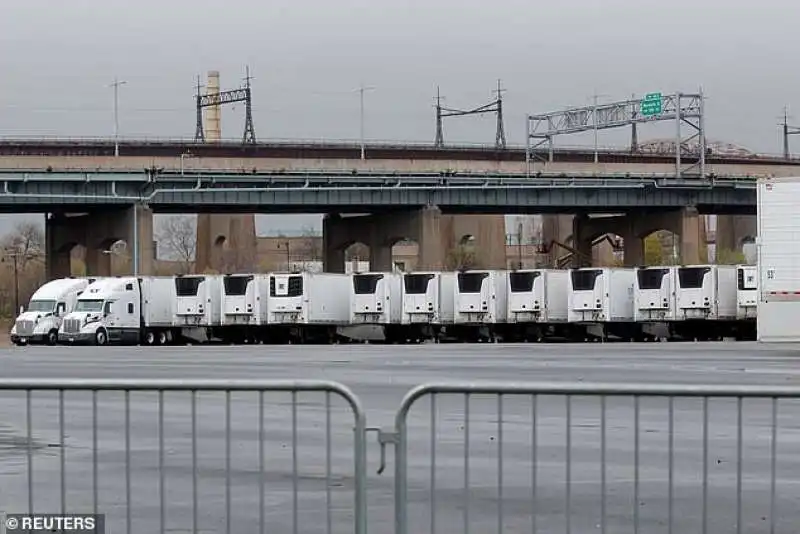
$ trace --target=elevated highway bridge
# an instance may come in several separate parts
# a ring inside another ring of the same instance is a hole
[[[492,242],[504,242],[504,230],[485,231],[473,216],[452,214],[535,213],[562,214],[545,223],[544,241],[570,242],[586,257],[583,247],[600,233],[613,232],[625,239],[627,264],[641,263],[641,237],[654,230],[668,229],[682,236],[681,257],[686,264],[700,261],[699,244],[705,241],[699,213],[718,213],[717,243],[732,248],[745,236],[754,236],[755,178],[762,176],[785,176],[800,173],[800,159],[708,153],[705,176],[675,178],[675,154],[638,153],[622,150],[602,150],[594,163],[594,150],[555,150],[551,161],[527,160],[524,146],[499,150],[491,147],[367,144],[364,160],[356,143],[262,143],[245,146],[238,142],[198,143],[174,140],[120,142],[119,156],[114,156],[114,142],[106,140],[0,140],[0,168],[8,172],[0,198],[2,211],[53,211],[48,226],[51,235],[70,234],[57,248],[64,251],[77,243],[101,251],[86,258],[94,274],[103,274],[109,256],[101,254],[111,237],[135,239],[128,229],[133,212],[138,214],[139,272],[147,270],[152,231],[151,211],[237,213],[326,212],[326,269],[343,269],[343,247],[357,240],[370,246],[374,268],[391,268],[391,242],[403,237],[420,242],[420,267],[441,267],[441,251],[453,244],[423,238],[427,234],[443,232],[476,237],[476,248],[487,255],[480,261],[489,268],[505,266],[494,255]],[[112,206],[118,215],[91,215],[80,225],[64,211],[75,202],[93,214]],[[213,230],[198,244],[198,258],[212,253],[202,251],[236,232],[231,229]],[[613,211],[625,213],[612,222],[587,219],[588,214]],[[166,190],[193,187],[198,173],[204,174],[200,187],[216,191],[191,192]],[[369,218],[349,219],[335,214],[358,211],[374,213]],[[89,236],[97,227],[114,228],[114,236]],[[56,229],[68,225],[80,228],[74,232]],[[51,276],[63,272],[63,266],[51,269]],[[470,219],[467,223],[454,226],[453,220]],[[132,194],[148,204],[130,201]],[[156,181],[140,182],[155,173]],[[53,259],[65,256],[51,249]],[[67,195],[85,195],[81,201]],[[117,210],[127,205],[126,216]]]

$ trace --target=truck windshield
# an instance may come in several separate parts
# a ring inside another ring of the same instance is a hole
[[[74,311],[81,312],[98,312],[102,311],[103,307],[103,300],[78,300],[74,309]]]
[[[660,269],[652,268],[650,269],[642,269],[637,272],[638,284],[640,289],[647,290],[652,290],[661,289],[664,276],[668,273],[668,269]]]
[[[31,300],[28,307],[27,311],[38,312],[51,312],[54,310],[56,302],[55,300]]]

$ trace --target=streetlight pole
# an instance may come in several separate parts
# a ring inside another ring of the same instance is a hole
[[[361,160],[366,160],[365,149],[365,126],[364,97],[365,91],[372,90],[376,88],[370,86],[368,87],[363,85],[363,82],[358,90],[360,94],[360,154]]]
[[[287,269],[286,267],[287,273],[291,272],[290,259],[290,245],[288,241],[287,240],[284,244],[286,252],[286,259]]]
[[[119,100],[118,95],[120,86],[125,84],[128,82],[119,80],[115,77],[114,81],[111,85],[114,91],[114,128],[115,150],[115,157],[119,157],[119,121],[118,114]]]

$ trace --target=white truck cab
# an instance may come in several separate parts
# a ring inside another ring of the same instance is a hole
[[[93,343],[99,345],[104,345],[112,341],[123,341],[126,337],[138,340],[140,328],[140,293],[139,280],[132,277],[123,278],[106,278],[97,280],[88,286],[78,298],[74,308],[64,319],[58,334],[58,341],[72,343]]]
[[[39,288],[32,296],[27,308],[22,310],[11,330],[10,339],[16,345],[37,344],[44,343],[50,345],[56,345],[58,338],[58,332],[64,317],[72,311],[79,296],[95,279],[85,278],[64,278],[50,281]]]

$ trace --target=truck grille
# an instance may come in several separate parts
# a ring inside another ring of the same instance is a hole
[[[16,327],[17,335],[28,336],[33,334],[34,327],[35,325],[34,321],[28,320],[17,320],[16,323]]]
[[[63,329],[65,333],[79,333],[81,326],[81,319],[65,319],[64,322]]]

